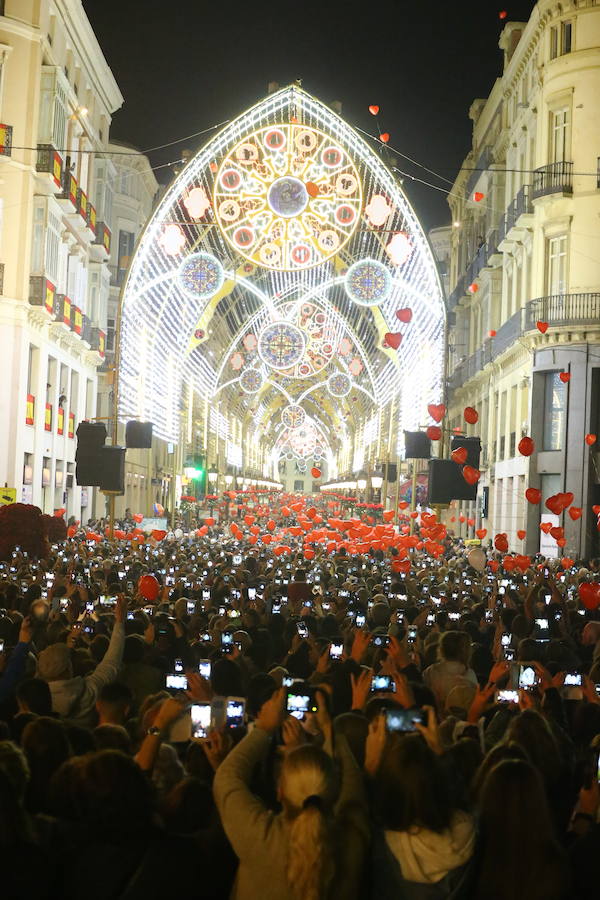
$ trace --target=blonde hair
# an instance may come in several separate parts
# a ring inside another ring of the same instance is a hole
[[[280,785],[283,804],[289,822],[288,865],[287,877],[290,888],[297,897],[303,900],[320,900],[327,896],[336,870],[335,860],[336,856],[334,829],[331,810],[337,794],[337,783],[336,770],[332,759],[322,749],[306,744],[287,754],[282,768]]]

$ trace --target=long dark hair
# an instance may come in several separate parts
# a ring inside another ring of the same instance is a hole
[[[538,771],[526,760],[508,759],[501,762],[490,770],[481,788],[479,799],[479,820],[482,846],[475,899],[481,900],[558,900],[566,895],[567,868],[564,856],[555,836],[542,779]]]
[[[410,735],[393,740],[385,752],[377,773],[375,787],[376,809],[381,825],[387,829],[402,831],[415,827],[422,828],[440,833],[450,826],[453,811],[450,799],[448,783],[438,758],[431,750],[420,735]]]

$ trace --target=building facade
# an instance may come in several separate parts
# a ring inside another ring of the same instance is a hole
[[[106,356],[100,371],[98,406],[97,415],[111,421],[113,414],[113,393],[116,332],[121,291],[137,241],[151,214],[159,192],[159,186],[147,157],[135,148],[112,140],[108,146],[109,153],[99,165],[102,175],[112,184],[110,221],[113,238],[108,266],[110,278],[107,312]],[[154,503],[159,503],[164,507],[169,506],[173,457],[168,461],[166,443],[154,440],[152,450],[130,450],[126,455],[125,494],[117,499],[117,512],[120,516],[129,507],[132,511],[152,515]],[[106,500],[98,490],[96,494],[95,515],[102,516],[106,515]],[[120,424],[118,436],[120,445],[125,445],[124,429]]]
[[[64,508],[68,515],[84,521],[91,515],[93,496],[75,482],[76,429],[80,421],[97,415],[98,370],[105,356],[110,273],[112,172],[105,158],[112,115],[124,101],[79,0],[5,0],[0,9],[0,223],[0,339],[3,377],[0,382],[0,409],[5,430],[0,443],[0,482],[15,490],[17,500],[36,504],[48,513]]]
[[[584,436],[598,432],[600,405],[600,157],[600,5],[595,1],[561,4],[539,0],[528,23],[507,23],[499,41],[504,54],[503,70],[488,98],[474,101],[469,112],[473,123],[473,146],[449,194],[452,220],[449,308],[449,423],[483,439],[477,503],[458,505],[450,514],[465,535],[467,526],[459,521],[472,515],[491,537],[505,531],[512,549],[573,555],[597,552],[598,536],[592,506],[600,501],[597,444],[588,445]],[[545,499],[559,492],[573,492],[573,506],[582,508],[581,518],[564,517],[566,545],[563,551],[539,530],[540,522],[559,523],[544,506]],[[518,453],[519,440],[526,435],[533,439],[536,451],[528,457]],[[542,505],[529,504],[524,495],[528,486],[542,490]],[[477,425],[465,424],[462,411],[470,405],[480,413]]]

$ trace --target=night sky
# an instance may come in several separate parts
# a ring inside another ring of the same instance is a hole
[[[168,3],[163,0],[84,0],[84,7],[126,101],[112,122],[111,137],[132,143],[144,150],[171,141],[234,117],[263,97],[271,80],[283,86],[301,77],[304,88],[325,102],[342,101],[344,118],[352,125],[379,133],[367,106],[380,105],[379,130],[391,133],[390,145],[447,178],[453,179],[470,146],[469,106],[474,98],[487,96],[501,70],[502,56],[497,44],[502,24],[498,12],[506,8],[509,21],[527,20],[535,3],[530,0],[503,3],[387,0],[350,0],[335,3],[328,0],[261,2],[186,0]],[[445,194],[406,179],[405,188],[426,228],[448,223],[450,219]],[[205,138],[189,141],[149,154],[154,166],[173,161],[184,147],[197,150]],[[443,187],[444,182],[397,156],[398,168]],[[172,170],[165,168],[156,171],[159,182],[169,182]]]

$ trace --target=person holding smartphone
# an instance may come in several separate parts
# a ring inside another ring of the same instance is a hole
[[[336,738],[334,749],[332,722],[326,710],[324,696],[319,694],[316,718],[325,740],[324,749],[308,744],[297,746],[286,754],[281,770],[278,789],[283,811],[275,815],[249,787],[254,769],[267,757],[272,737],[284,723],[284,691],[279,689],[261,708],[253,730],[229,753],[216,772],[214,783],[214,793],[224,829],[239,860],[235,894],[236,900],[255,900],[258,896],[270,900],[290,900],[303,897],[320,898],[334,895],[350,900],[361,897],[361,878],[368,842],[367,806],[360,772],[343,737]],[[338,781],[334,757],[342,770]]]

